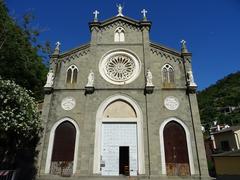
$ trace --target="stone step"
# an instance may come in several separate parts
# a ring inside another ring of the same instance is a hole
[[[175,176],[177,177],[169,176],[170,177],[165,176],[161,176],[153,177],[149,178],[145,176],[134,177],[122,176],[83,176],[73,177],[75,176],[69,177],[63,177],[55,175],[46,175],[38,177],[37,176],[36,180],[201,180],[211,180],[216,178],[207,177],[191,176],[185,177]]]
[[[85,176],[73,177],[75,176],[71,177],[63,177],[55,175],[44,175],[46,176],[42,176],[35,178],[38,180],[138,180],[138,177],[119,176]]]

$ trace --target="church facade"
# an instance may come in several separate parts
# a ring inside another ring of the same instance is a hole
[[[50,67],[45,88],[45,95],[42,115],[44,130],[41,142],[38,164],[38,179],[46,179],[67,177],[71,179],[117,178],[127,176],[136,177],[140,179],[155,178],[162,179],[172,177],[179,178],[183,177],[188,179],[195,178],[208,178],[207,164],[196,96],[196,85],[193,78],[191,63],[191,54],[187,50],[185,41],[181,42],[181,52],[177,51],[158,44],[152,43],[149,39],[149,33],[151,26],[151,22],[147,20],[146,11],[142,11],[143,19],[138,21],[122,15],[122,8],[119,4],[118,15],[104,21],[98,21],[98,11],[94,12],[95,16],[93,22],[88,23],[91,33],[91,39],[89,43],[66,52],[60,53],[60,44],[58,42],[55,50],[50,59]]]

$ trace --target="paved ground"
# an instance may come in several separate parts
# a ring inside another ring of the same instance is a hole
[[[220,176],[215,179],[217,180],[240,180],[240,176]]]

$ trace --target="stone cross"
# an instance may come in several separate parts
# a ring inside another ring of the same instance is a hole
[[[143,19],[147,19],[146,16],[147,11],[144,9],[140,12],[143,14]]]
[[[97,21],[98,19],[98,17],[99,11],[96,10],[92,13],[96,16],[94,16],[94,20]]]
[[[116,16],[123,16],[122,12],[123,8],[124,7],[120,4],[117,5],[118,9],[118,15]]]
[[[60,48],[61,43],[58,41],[56,43],[56,48],[55,49],[59,50]]]
[[[186,41],[185,40],[181,40],[181,44],[184,45],[186,44]]]
[[[186,45],[186,41],[185,40],[181,40],[181,46],[182,44],[181,51],[183,53],[187,53],[188,51]]]

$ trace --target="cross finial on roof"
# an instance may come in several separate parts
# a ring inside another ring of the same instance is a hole
[[[181,44],[186,44],[186,41],[185,40],[181,40]]]
[[[123,16],[122,12],[123,8],[124,7],[120,4],[117,4],[118,12],[117,16]]]
[[[99,11],[95,10],[93,13],[94,15],[94,21],[98,21],[98,14],[100,14]]]
[[[188,51],[186,45],[186,41],[185,40],[181,40],[181,52],[184,53],[188,53]]]
[[[58,41],[56,43],[56,48],[54,49],[58,49],[59,51],[61,43]]]
[[[56,46],[53,53],[54,54],[59,54],[60,50],[60,45],[62,44],[58,41],[56,42]]]
[[[144,8],[141,12],[143,15],[143,20],[147,20],[146,14],[147,12]]]

